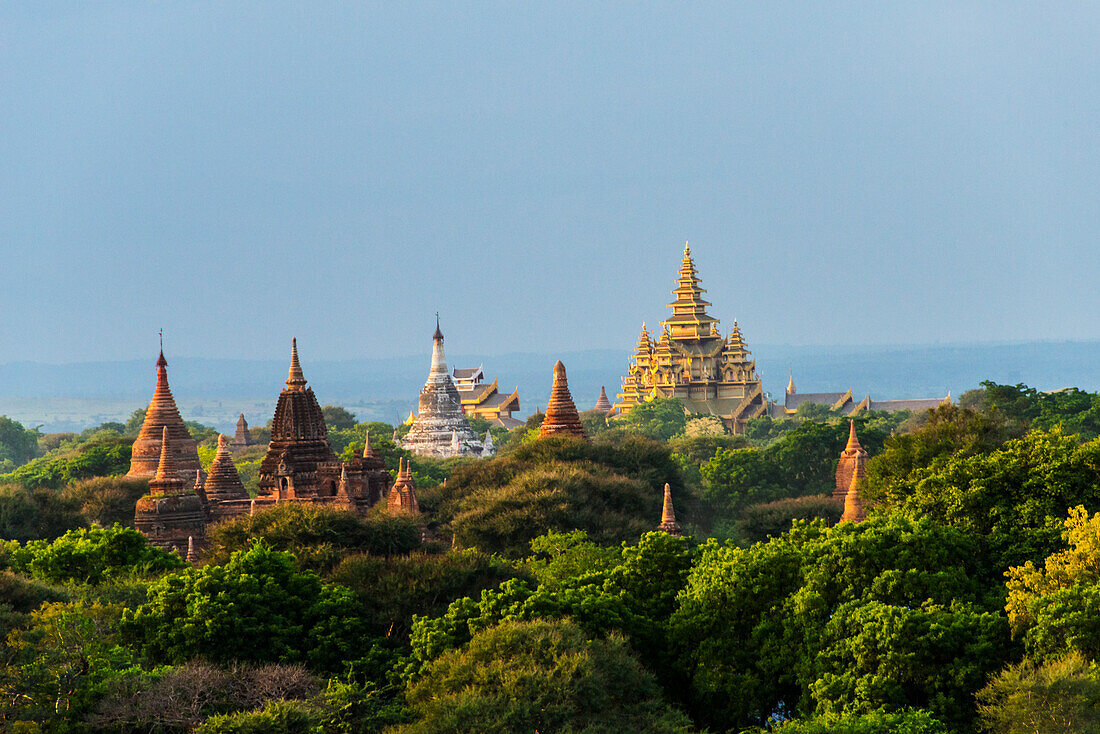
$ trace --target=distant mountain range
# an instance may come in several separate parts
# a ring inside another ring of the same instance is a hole
[[[1022,382],[1044,390],[1073,386],[1093,391],[1100,388],[1100,341],[1080,342],[1029,342],[1006,344],[900,346],[887,347],[758,345],[752,348],[765,389],[780,401],[790,374],[800,392],[821,392],[853,389],[856,398],[892,399],[945,396],[950,390],[955,397],[986,379],[1004,383]],[[47,431],[76,430],[108,420],[121,420],[148,402],[155,383],[155,366],[151,360],[57,364],[18,362],[0,364],[0,413]],[[286,361],[228,360],[178,357],[170,360],[169,379],[184,417],[231,430],[237,414],[244,411],[251,423],[261,425],[269,419],[287,371]],[[417,395],[427,376],[430,354],[420,356],[303,363],[306,376],[322,404],[341,404],[353,410],[361,420],[400,421],[415,407]],[[550,391],[553,361],[560,358],[565,363],[574,400],[582,411],[594,405],[602,384],[613,401],[630,354],[609,350],[590,350],[555,354],[447,355],[451,366],[483,366],[488,379],[495,379],[506,393],[518,385],[524,415],[545,406]]]

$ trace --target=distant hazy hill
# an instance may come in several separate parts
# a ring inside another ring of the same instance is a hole
[[[1004,383],[1023,382],[1044,390],[1075,386],[1090,390],[1100,389],[1100,342],[1031,342],[1014,344],[875,347],[803,347],[760,345],[753,350],[767,391],[781,400],[790,370],[801,392],[838,391],[853,387],[857,398],[868,394],[878,399],[944,396],[950,390],[955,397],[987,378]],[[29,425],[43,424],[43,430],[69,430],[123,418],[150,399],[155,379],[153,360],[62,364],[16,362],[0,365],[0,411]],[[286,374],[286,361],[211,360],[180,357],[170,360],[170,383],[186,417],[230,429],[237,413],[244,411],[252,424],[267,422]],[[393,421],[408,414],[427,375],[429,356],[303,363],[307,378],[322,403],[337,403],[353,408],[360,418]],[[518,386],[525,415],[548,399],[554,360],[561,358],[566,365],[574,399],[581,410],[593,405],[603,384],[613,400],[630,354],[606,350],[554,354],[448,355],[451,366],[484,366],[488,379],[497,379],[503,392]]]

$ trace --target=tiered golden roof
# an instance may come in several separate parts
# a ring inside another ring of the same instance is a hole
[[[723,338],[717,328],[719,321],[709,315],[706,309],[711,304],[705,300],[689,247],[685,246],[681,268],[672,293],[675,299],[669,306],[673,312],[670,318],[662,322],[662,330],[656,342],[652,342],[644,326],[615,407],[622,414],[642,402],[662,397],[679,399],[687,412],[718,416],[735,433],[741,432],[748,420],[765,414],[766,408],[761,381],[755,370],[755,366],[736,321],[728,338]]]

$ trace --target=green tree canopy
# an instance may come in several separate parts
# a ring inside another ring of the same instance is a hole
[[[664,702],[656,682],[634,658],[622,637],[615,636],[591,641],[577,625],[568,621],[507,621],[474,635],[467,647],[446,652],[429,665],[424,675],[409,687],[406,698],[417,720],[396,729],[404,734],[497,732],[523,734],[535,731],[578,732],[632,731],[641,734],[692,731],[688,718]]]
[[[169,574],[149,586],[147,601],[135,610],[125,609],[120,627],[125,639],[149,661],[179,663],[199,656],[215,662],[243,661],[292,663],[303,662],[315,669],[338,670],[370,647],[358,603],[349,589],[323,584],[314,573],[298,571],[294,557],[256,542],[247,550],[234,552],[225,565],[212,565]]]

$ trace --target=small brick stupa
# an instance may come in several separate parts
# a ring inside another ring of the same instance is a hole
[[[201,545],[205,537],[206,519],[201,500],[183,479],[177,466],[169,429],[165,426],[162,430],[160,457],[154,477],[149,482],[149,494],[139,499],[136,503],[134,525],[148,540],[151,545],[167,550],[175,549],[182,557],[187,553],[189,538],[193,538]]]
[[[600,395],[593,409],[594,410],[606,413],[612,411],[612,406],[606,394],[605,387],[601,385]]]
[[[131,466],[127,476],[138,478],[153,478],[157,472],[162,452],[162,433],[167,429],[173,453],[172,464],[181,477],[193,478],[196,471],[201,469],[197,452],[197,446],[182,419],[169,386],[167,376],[167,361],[163,355],[163,342],[157,362],[157,380],[153,397],[147,408],[142,427],[133,445]]]
[[[664,489],[664,494],[662,514],[662,520],[657,529],[673,536],[680,536],[682,533],[681,527],[677,521],[672,502],[670,485],[665,482]]]
[[[210,513],[214,517],[219,516],[218,507],[222,502],[234,500],[249,500],[249,495],[243,484],[232,460],[229,439],[223,434],[219,436],[217,451],[204,485],[204,492]]]
[[[387,506],[390,514],[404,513],[418,515],[419,508],[415,493],[415,485],[409,464],[399,457],[399,466],[397,478],[389,494]]]
[[[559,360],[554,364],[552,390],[544,418],[539,431],[539,438],[556,435],[572,435],[583,439],[587,437],[568,387],[566,372],[563,363]]]
[[[242,412],[238,419],[234,437],[229,442],[232,449],[237,450],[245,448],[253,444],[247,421]]]
[[[418,455],[445,458],[457,456],[481,456],[484,447],[472,429],[463,411],[461,399],[447,366],[444,351],[444,338],[440,329],[437,314],[437,325],[433,338],[433,351],[429,376],[420,393],[418,402],[419,412],[412,421],[410,429],[401,442],[401,447]]]
[[[848,442],[839,459],[836,471],[836,483],[833,495],[834,499],[843,501],[850,488],[857,463],[867,461],[868,453],[861,445],[857,437],[853,419],[850,424]]]
[[[295,339],[292,339],[291,361],[285,388],[280,392],[272,424],[271,438],[267,452],[259,468],[259,496],[276,496],[279,500],[316,497],[320,494],[335,495],[340,469],[339,464],[327,437],[327,428],[321,408],[312,390],[308,387],[299,360]],[[318,472],[322,469],[331,474],[329,491],[322,492]]]

